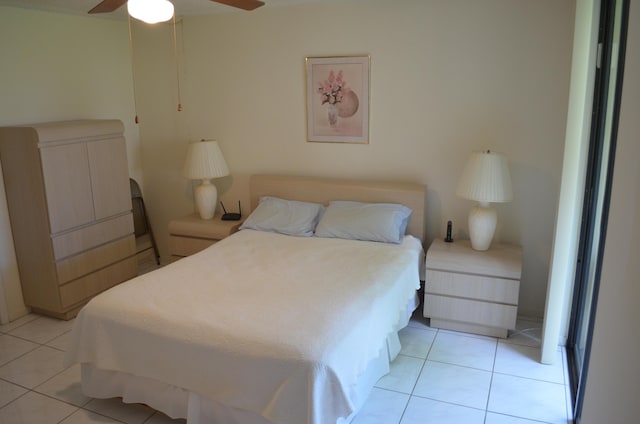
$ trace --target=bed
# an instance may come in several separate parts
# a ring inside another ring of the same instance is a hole
[[[91,300],[81,311],[75,320],[65,364],[81,363],[83,392],[88,396],[100,398],[121,397],[125,402],[146,404],[174,418],[186,418],[188,423],[255,424],[318,424],[351,422],[377,380],[389,371],[389,364],[401,349],[397,332],[406,325],[418,302],[417,296],[423,261],[425,185],[408,183],[384,183],[303,177],[255,175],[250,178],[251,214],[237,233],[196,254],[112,288]],[[367,218],[345,227],[345,218],[356,211],[361,214],[366,207]],[[395,224],[382,221],[392,216]]]

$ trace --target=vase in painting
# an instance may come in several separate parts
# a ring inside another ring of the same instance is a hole
[[[328,107],[328,121],[329,125],[333,128],[337,126],[338,120],[338,110],[336,104],[329,104]]]

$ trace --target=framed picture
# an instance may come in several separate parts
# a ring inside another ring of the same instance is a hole
[[[358,143],[367,144],[369,140],[369,79],[370,57],[366,56],[329,57],[309,57],[305,58],[306,66],[307,94],[307,136],[309,142]]]

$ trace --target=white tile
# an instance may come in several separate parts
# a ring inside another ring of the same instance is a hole
[[[16,399],[27,392],[28,390],[24,388],[0,379],[0,408],[6,405],[10,402]]]
[[[424,366],[414,390],[413,395],[456,404],[481,409],[486,409],[492,373],[488,371],[437,362],[427,361]]]
[[[369,397],[359,412],[351,422],[351,424],[365,424],[398,423],[404,411],[409,399],[409,395],[392,391],[376,388],[374,388]]]
[[[66,351],[67,350],[71,334],[71,331],[67,331],[67,332],[53,339],[46,343],[47,346],[53,347],[62,351]]]
[[[399,332],[399,337],[401,345],[401,354],[425,359],[430,349],[437,332],[433,330],[413,327],[406,327]]]
[[[491,371],[493,367],[497,341],[492,338],[481,338],[439,331],[435,339],[427,359],[435,361],[481,369]]]
[[[34,314],[28,314],[6,324],[0,325],[0,333],[8,333],[13,330],[27,323],[40,317],[40,315]]]
[[[108,399],[94,399],[87,403],[84,408],[123,422],[130,424],[140,424],[146,421],[156,411],[146,406],[139,404],[129,404],[125,403],[119,398],[112,398]]]
[[[394,361],[390,365],[390,372],[379,380],[374,386],[407,394],[411,394],[425,360],[417,358],[402,355],[398,355]]]
[[[486,335],[469,332],[450,330],[441,328],[437,330],[441,333],[446,334],[447,334],[463,336],[469,337],[486,340],[490,341],[494,341],[498,339],[497,337],[489,336]]]
[[[38,392],[72,404],[78,406],[83,406],[92,399],[86,396],[82,393],[81,382],[80,364],[76,364],[53,377],[35,388],[34,390]]]
[[[541,424],[540,421],[534,421],[526,419],[505,415],[488,412],[486,417],[485,424]]]
[[[562,351],[558,351],[555,363],[551,365],[540,363],[540,348],[504,343],[499,343],[496,356],[494,371],[499,373],[563,384],[565,383],[563,369]]]
[[[0,366],[1,366],[38,347],[40,345],[9,335],[0,334]]]
[[[28,393],[0,409],[0,423],[39,424],[56,424],[74,412],[78,408],[67,404],[33,392]]]
[[[431,329],[428,324],[429,324],[429,319],[423,316],[423,309],[421,304],[413,313],[408,324],[410,327],[426,329]],[[437,331],[437,328],[432,330]]]
[[[82,409],[80,409],[74,413],[59,424],[121,424],[121,422],[105,416],[97,414],[93,412]]]
[[[59,336],[68,331],[70,331],[73,325],[73,320],[67,321],[57,319],[43,316],[41,316],[36,319],[29,322],[11,331],[10,334],[38,343],[43,344]]]
[[[483,424],[485,411],[447,403],[412,396],[400,423],[402,424]]]
[[[46,346],[42,346],[34,350],[5,365],[0,367],[0,378],[26,387],[33,388],[41,384],[50,378],[64,370],[63,363],[64,352]]]
[[[547,423],[567,424],[567,415],[565,405],[565,385],[494,373],[489,398],[488,411],[523,418],[541,421]]]
[[[173,419],[162,413],[157,411],[152,417],[147,420],[144,424],[186,424],[186,420],[182,419]]]

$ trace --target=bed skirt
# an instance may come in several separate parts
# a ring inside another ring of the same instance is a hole
[[[81,366],[81,379],[83,393],[87,396],[97,398],[106,398],[121,397],[124,403],[138,403],[145,404],[173,418],[185,418],[188,424],[275,424],[260,415],[253,412],[230,407],[181,388],[152,379],[115,371],[98,369],[84,362]],[[419,304],[417,294],[407,307],[406,317],[400,322],[397,330],[389,335],[378,356],[368,363],[365,372],[361,374],[353,391],[353,400],[356,410],[351,416],[339,419],[337,424],[345,424],[351,422],[366,400],[377,381],[389,372],[390,362],[394,360],[401,348],[398,335],[398,331],[407,325],[412,314]]]

